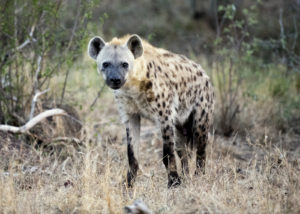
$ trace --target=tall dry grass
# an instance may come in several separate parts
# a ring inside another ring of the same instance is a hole
[[[245,136],[234,135],[230,138],[226,138],[216,135],[211,135],[207,151],[207,161],[205,174],[195,176],[191,174],[184,177],[182,185],[174,189],[167,189],[167,174],[162,162],[162,144],[152,125],[143,120],[142,139],[139,155],[139,161],[145,173],[140,172],[132,189],[127,189],[124,185],[127,168],[126,146],[124,136],[124,129],[120,123],[118,114],[111,94],[105,89],[101,97],[91,110],[90,105],[103,84],[92,66],[80,65],[70,75],[66,91],[66,98],[79,112],[84,124],[82,135],[78,141],[55,140],[48,142],[46,147],[39,147],[39,143],[28,145],[24,136],[8,136],[1,133],[0,158],[0,213],[123,213],[124,206],[130,204],[136,199],[142,199],[154,213],[300,213],[300,149],[298,145],[299,139],[289,134],[274,134],[274,130],[253,122],[253,128],[248,130]],[[63,80],[59,77],[54,80],[52,88],[56,87]],[[255,115],[256,111],[252,110],[250,115]],[[192,159],[190,165],[195,165]]]
[[[219,137],[211,138],[207,153],[206,173],[198,176],[188,175],[184,177],[183,185],[174,189],[167,189],[167,175],[161,160],[162,150],[159,142],[151,146],[154,142],[145,137],[141,146],[140,162],[147,175],[140,173],[133,188],[128,190],[123,184],[127,169],[126,146],[119,142],[111,143],[107,140],[95,140],[93,131],[87,130],[86,141],[76,149],[72,146],[62,142],[58,146],[56,142],[48,146],[57,147],[52,154],[41,152],[32,147],[27,147],[23,151],[17,150],[8,156],[2,153],[0,157],[8,160],[7,171],[1,165],[0,178],[0,213],[122,213],[124,206],[132,203],[135,199],[140,198],[156,213],[300,213],[300,177],[299,158],[290,159],[286,151],[270,144],[267,138],[264,142],[244,142],[238,139],[228,140]],[[17,160],[22,152],[29,154],[25,159]]]

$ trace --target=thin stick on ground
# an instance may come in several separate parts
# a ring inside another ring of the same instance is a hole
[[[15,133],[25,133],[31,129],[33,127],[44,119],[51,116],[65,115],[67,114],[64,110],[56,108],[56,109],[47,110],[39,114],[30,120],[24,125],[20,127],[13,126],[9,125],[0,125],[0,131],[10,132]]]

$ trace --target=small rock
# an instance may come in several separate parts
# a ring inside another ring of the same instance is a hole
[[[142,200],[136,200],[133,205],[126,206],[124,209],[125,214],[153,214],[153,213]]]

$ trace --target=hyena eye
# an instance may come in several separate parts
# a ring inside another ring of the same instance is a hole
[[[108,62],[104,62],[102,65],[103,68],[105,68],[109,67],[110,63]]]
[[[123,62],[122,65],[123,68],[126,69],[128,68],[128,63],[127,62]]]

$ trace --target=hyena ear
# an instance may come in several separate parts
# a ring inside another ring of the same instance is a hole
[[[98,36],[93,37],[89,42],[88,47],[88,52],[89,56],[95,60],[96,60],[97,57],[100,52],[105,45],[105,41],[100,37]]]
[[[127,46],[129,49],[133,54],[135,59],[139,57],[143,54],[143,48],[142,41],[138,35],[135,34],[133,35],[129,38],[127,42]]]

